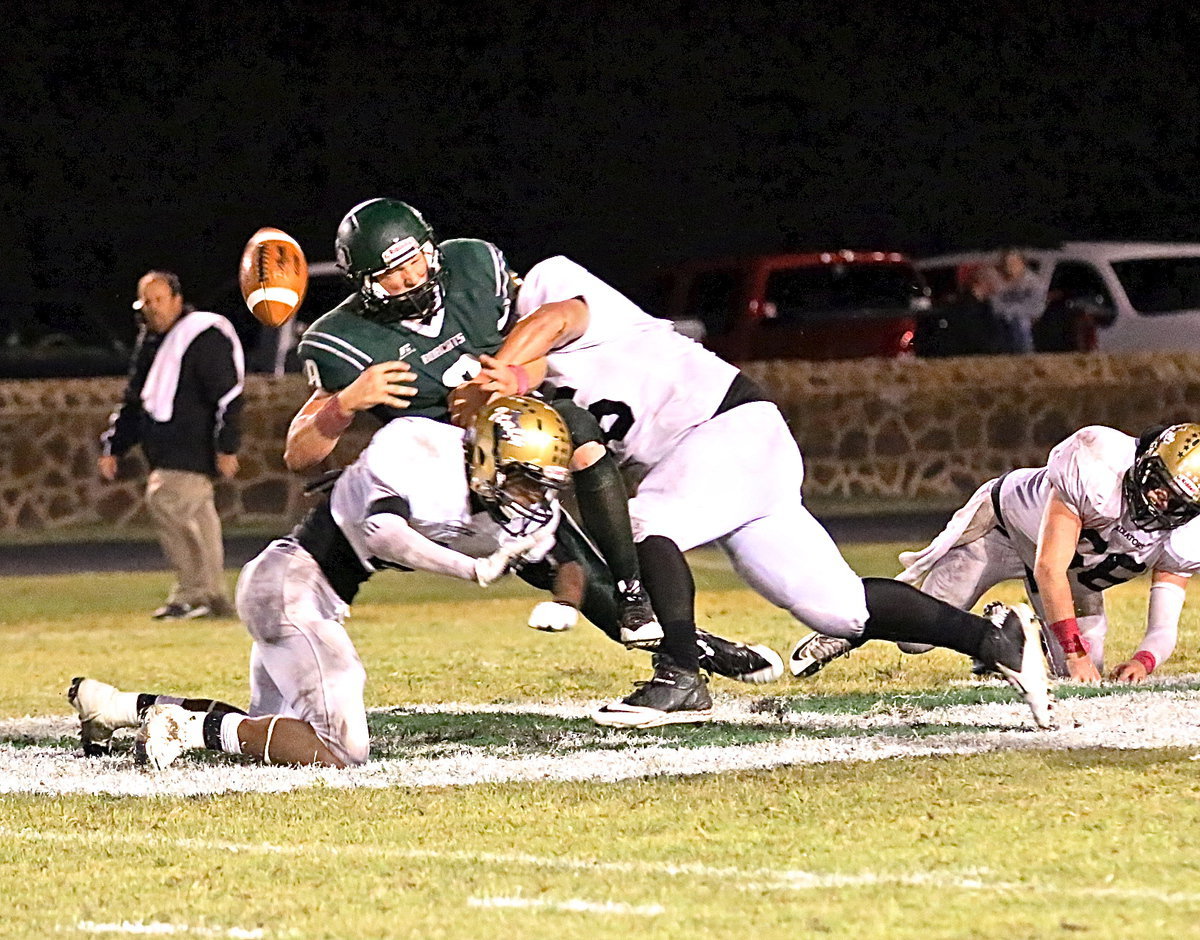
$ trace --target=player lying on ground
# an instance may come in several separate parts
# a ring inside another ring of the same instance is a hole
[[[356,289],[339,305],[311,324],[297,348],[314,392],[289,425],[284,460],[295,471],[313,466],[330,454],[357,411],[367,411],[382,424],[400,415],[421,415],[441,421],[449,420],[446,398],[450,390],[479,372],[479,355],[496,351],[512,323],[512,303],[518,284],[498,247],[482,240],[458,238],[440,241],[418,211],[397,199],[372,199],[353,207],[340,222],[335,243],[338,265]],[[663,635],[642,585],[621,472],[603,447],[595,444],[601,433],[594,417],[568,400],[556,405],[573,437],[571,467],[575,496],[584,528],[614,575],[613,593],[620,612],[622,642],[631,647],[654,646]]]
[[[620,622],[609,575],[576,531],[566,527],[555,545],[559,488],[566,480],[570,448],[566,430],[554,410],[533,399],[511,398],[495,401],[476,421],[464,471],[464,434],[458,428],[420,418],[401,418],[383,427],[291,537],[274,542],[242,570],[237,593],[238,610],[254,640],[251,653],[251,701],[248,716],[235,706],[213,701],[122,692],[94,679],[76,679],[67,695],[79,713],[85,753],[104,753],[115,728],[139,726],[136,747],[143,759],[157,767],[167,766],[185,749],[201,747],[249,755],[269,763],[348,765],[367,760],[368,742],[363,692],[365,672],[342,622],[360,585],[380,567],[406,567],[489,583],[516,561],[526,562],[521,574],[537,586],[551,588],[560,565],[548,552],[585,567],[582,612],[612,637],[620,638]],[[742,681],[771,681],[783,674],[782,660],[771,651],[705,635],[705,668]]]
[[[1076,432],[1052,449],[1045,467],[1015,470],[982,485],[927,548],[899,556],[906,569],[897,578],[956,606],[969,610],[985,592],[1004,580],[1024,578],[1028,594],[1051,627],[1048,642],[1056,673],[1077,681],[1096,682],[1103,675],[1106,619],[1102,592],[1150,570],[1152,579],[1145,634],[1133,656],[1112,669],[1110,679],[1140,682],[1169,657],[1175,647],[1187,580],[1200,564],[1200,504],[1200,424],[1150,428],[1138,440],[1108,427],[1090,426]],[[860,645],[848,640],[812,635],[798,643],[789,663],[796,674],[812,675],[828,662]],[[906,652],[925,652],[929,647],[905,645]]]
[[[545,375],[547,395],[572,399],[598,417],[617,461],[645,472],[629,505],[641,566],[664,635],[653,678],[627,697],[606,707],[598,720],[615,725],[643,723],[654,712],[677,714],[673,720],[686,721],[689,710],[704,714],[710,701],[696,662],[694,586],[683,552],[711,541],[723,547],[738,572],[758,593],[823,634],[856,641],[876,638],[946,646],[996,665],[1028,701],[1038,725],[1049,725],[1049,691],[1036,623],[1016,612],[997,615],[998,623],[974,616],[889,579],[859,579],[801,500],[804,461],[779,411],[738,369],[644,312],[610,286],[570,260],[558,256],[539,263],[528,272],[517,298],[519,319],[494,357],[483,356],[484,371],[452,397],[452,413],[465,422],[487,394],[510,394],[525,374]]]

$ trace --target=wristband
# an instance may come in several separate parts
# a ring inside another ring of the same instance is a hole
[[[318,431],[324,436],[331,439],[336,439],[349,427],[353,420],[353,412],[346,411],[342,406],[338,395],[334,393],[316,413],[314,419],[314,424]]]
[[[514,364],[509,364],[508,367],[514,375],[517,381],[517,395],[524,395],[529,391],[530,385],[529,377],[527,372],[522,366]]]
[[[1132,659],[1142,664],[1145,668],[1148,675],[1153,672],[1157,664],[1156,660],[1153,654],[1146,650],[1142,650],[1137,652],[1133,655]]]
[[[1081,636],[1076,618],[1070,617],[1054,622],[1048,626],[1058,641],[1065,655],[1087,655],[1087,650]]]

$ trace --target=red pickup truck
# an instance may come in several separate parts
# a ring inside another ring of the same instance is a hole
[[[699,340],[727,361],[745,361],[773,358],[835,359],[911,356],[918,316],[930,308],[930,292],[920,274],[904,255],[894,252],[838,250],[691,261],[669,271],[660,287],[664,301],[663,313],[683,333]]]

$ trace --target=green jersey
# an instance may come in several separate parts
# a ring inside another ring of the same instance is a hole
[[[428,324],[410,320],[383,324],[365,318],[362,298],[357,292],[313,323],[305,332],[297,349],[311,386],[333,393],[348,387],[367,366],[393,360],[404,360],[415,373],[417,394],[409,399],[408,409],[379,405],[370,410],[383,423],[402,415],[418,415],[448,421],[447,395],[451,389],[479,374],[479,355],[496,353],[515,316],[513,305],[517,283],[498,247],[477,239],[453,239],[441,243],[443,307]]]

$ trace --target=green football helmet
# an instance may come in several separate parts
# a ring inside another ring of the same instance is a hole
[[[441,310],[444,301],[442,257],[435,234],[418,211],[402,201],[388,198],[375,198],[358,204],[347,213],[340,223],[335,243],[336,262],[340,270],[355,283],[362,298],[368,318],[382,322],[394,322],[406,319],[429,321]],[[378,284],[379,276],[412,260],[419,253],[424,254],[429,274],[424,282],[402,293],[390,294]]]
[[[569,463],[572,451],[569,432],[559,414],[542,400],[524,396],[503,396],[488,404],[474,421],[467,438],[467,455],[469,487],[482,501],[492,516],[512,535],[547,524],[553,516],[560,490],[569,480]]]
[[[1171,426],[1157,434],[1139,455],[1124,477],[1123,487],[1133,521],[1143,530],[1152,531],[1175,528],[1200,516],[1200,425],[1186,423]]]

